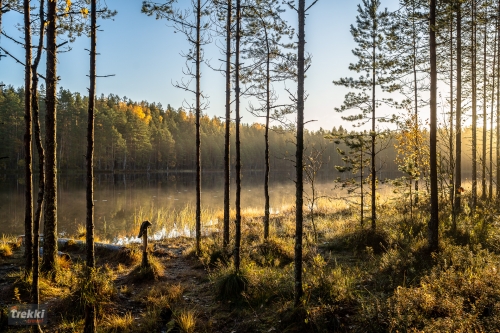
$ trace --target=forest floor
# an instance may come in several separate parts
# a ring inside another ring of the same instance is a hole
[[[262,240],[262,217],[246,216],[243,222],[241,272],[234,273],[231,255],[222,250],[220,236],[216,234],[202,238],[200,257],[194,254],[194,239],[180,237],[153,242],[149,249],[150,268],[141,268],[141,251],[138,244],[129,245],[118,251],[96,249],[97,270],[90,284],[85,272],[84,247],[71,242],[59,250],[69,255],[58,258],[56,272],[40,278],[40,299],[48,307],[48,325],[43,327],[45,332],[83,332],[84,304],[91,298],[97,306],[98,332],[289,332],[500,332],[500,214],[496,208],[485,204],[474,212],[465,210],[456,220],[455,228],[444,203],[440,212],[441,245],[439,253],[429,253],[426,243],[427,204],[423,199],[410,216],[407,207],[399,202],[379,207],[379,217],[376,230],[370,230],[368,220],[361,227],[356,207],[320,208],[314,216],[314,223],[309,215],[305,222],[303,261],[303,295],[301,307],[293,308],[294,286],[294,211],[285,212],[272,218],[270,240]],[[31,277],[23,274],[23,249],[12,245],[12,253],[4,253],[0,243],[0,332],[25,332],[27,327],[7,325],[7,305],[29,302]]]
[[[154,278],[134,277],[134,268],[138,266],[137,255],[128,254],[131,247],[138,253],[139,245],[125,248],[124,254],[97,250],[97,266],[103,268],[112,281],[115,294],[100,306],[102,320],[98,331],[111,332],[277,332],[276,313],[268,313],[269,309],[262,306],[255,309],[239,302],[226,302],[218,301],[214,292],[214,286],[209,276],[209,271],[202,261],[191,252],[193,248],[193,239],[181,237],[173,239],[167,239],[156,243],[150,254],[162,268],[160,274]],[[41,285],[41,300],[48,308],[48,324],[41,328],[46,332],[82,332],[84,320],[74,313],[75,308],[79,308],[78,304],[71,306],[75,286],[66,285],[65,277],[60,277],[53,281],[42,280]],[[22,270],[24,263],[23,248],[19,247],[8,257],[0,259],[0,307],[21,303],[29,303],[27,293],[23,293],[21,289],[24,281]],[[82,248],[68,248],[64,251],[71,259],[60,259],[60,270],[68,271],[74,268],[72,262],[83,261],[85,253]],[[2,311],[2,320],[0,327],[2,332],[26,332],[26,326],[6,326],[6,313]],[[190,319],[182,317],[190,314],[194,315],[194,323],[189,323]],[[48,284],[58,285],[53,290]]]

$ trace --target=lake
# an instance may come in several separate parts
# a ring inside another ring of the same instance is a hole
[[[96,235],[101,238],[113,239],[118,236],[129,235],[143,219],[148,219],[154,223],[157,231],[159,226],[167,226],[171,229],[175,222],[179,228],[183,225],[192,225],[194,217],[195,197],[195,174],[191,172],[173,172],[169,173],[133,174],[96,174],[94,190]],[[62,235],[75,234],[80,226],[85,225],[85,175],[62,175],[58,177],[58,232]],[[19,235],[24,233],[24,190],[23,179],[8,175],[0,184],[0,234]],[[224,189],[223,172],[205,172],[202,176],[202,222],[212,224],[222,217]],[[293,205],[295,198],[294,171],[273,172],[270,177],[270,194],[272,213],[276,213]],[[254,209],[254,213],[261,216],[264,214],[264,174],[260,172],[245,172],[242,178],[242,209]],[[317,188],[322,195],[338,196],[339,189],[334,190],[335,185],[334,180],[339,174],[323,173],[318,176]],[[234,180],[232,178],[231,199],[231,208],[234,208],[235,189]],[[214,212],[220,217],[215,219]],[[37,190],[35,181],[35,195]]]

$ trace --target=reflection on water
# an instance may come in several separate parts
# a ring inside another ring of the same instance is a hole
[[[105,239],[121,244],[139,241],[135,233],[143,220],[148,219],[153,223],[151,234],[152,239],[181,236],[190,236],[194,235],[195,174],[190,172],[180,172],[165,174],[96,174],[94,190],[95,220],[96,234],[99,239]],[[58,230],[61,236],[74,235],[79,232],[79,228],[85,224],[86,209],[85,196],[85,175],[61,175],[58,180]],[[0,235],[5,234],[17,235],[24,233],[24,188],[22,180],[12,177],[0,183]],[[223,217],[223,172],[205,172],[202,177],[202,231],[208,234],[218,230]],[[295,199],[295,185],[292,179],[294,175],[288,172],[276,172],[270,175],[270,214],[276,214],[293,207]],[[242,174],[242,209],[253,216],[264,216],[264,206],[263,173],[255,172]],[[346,189],[341,189],[334,181],[339,174],[326,172],[318,175],[316,182],[316,195],[338,199],[349,197]],[[231,199],[231,209],[234,209],[235,191],[234,180],[232,180]],[[379,196],[386,197],[389,189],[379,184]],[[309,185],[304,183],[306,195],[310,190]],[[305,197],[303,202],[308,205]]]
[[[183,235],[187,233],[185,221],[174,221],[180,217],[178,213],[188,208],[194,211],[195,201],[195,173],[182,173],[156,174],[96,174],[94,194],[96,235],[112,240],[118,236],[136,237],[136,235],[125,235],[140,223],[139,219],[149,219],[157,225],[177,226],[177,228],[155,228],[152,232]],[[76,234],[79,225],[85,225],[85,175],[61,175],[58,180],[58,231],[62,234]],[[14,176],[0,184],[0,234],[24,234],[24,187]],[[271,213],[276,214],[293,204],[295,191],[292,172],[276,172],[271,175],[270,183]],[[223,172],[207,172],[202,175],[202,207],[206,210],[223,212]],[[242,209],[254,208],[262,216],[264,209],[263,173],[255,172],[253,173],[244,173],[242,179]],[[318,188],[324,195],[333,195],[333,180],[337,176],[325,173],[319,177]],[[234,207],[235,188],[232,180],[231,206]],[[215,221],[203,221],[205,227]]]

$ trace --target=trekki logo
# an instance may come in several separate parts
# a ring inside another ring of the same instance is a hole
[[[45,325],[47,321],[46,315],[47,311],[46,306],[42,305],[32,304],[20,304],[9,306],[8,311],[8,325]]]

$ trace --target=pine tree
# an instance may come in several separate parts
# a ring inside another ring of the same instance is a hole
[[[43,272],[48,272],[54,270],[57,251],[57,172],[56,129],[57,119],[56,115],[57,99],[57,27],[58,18],[56,1],[48,1],[46,40],[47,40],[46,50],[47,54],[46,63],[46,92],[45,103],[46,107],[45,138],[46,159],[45,176],[46,183],[45,188],[44,223],[44,243],[43,260],[41,268]]]
[[[286,35],[291,39],[294,31],[281,17],[280,1],[274,0],[267,1],[261,0],[253,0],[253,2],[246,5],[246,16],[245,37],[243,43],[248,48],[244,52],[245,58],[251,59],[252,63],[246,67],[243,74],[244,82],[253,85],[250,94],[258,99],[260,105],[256,107],[250,104],[250,112],[265,119],[265,160],[264,193],[265,200],[264,215],[264,239],[268,239],[269,233],[270,200],[269,191],[270,159],[270,149],[269,138],[271,111],[279,108],[286,110],[279,115],[287,114],[291,106],[285,105],[276,105],[277,97],[272,86],[273,82],[281,81],[295,78],[295,73],[291,74],[289,59],[294,57],[290,54],[284,54],[287,50],[293,48],[293,44],[281,42],[281,38]]]
[[[241,0],[236,0],[236,25],[235,48],[236,46],[235,55],[235,119],[235,135],[236,161],[235,165],[236,179],[236,194],[235,205],[236,215],[235,226],[234,259],[234,268],[236,273],[239,273],[240,269],[241,255],[240,256],[241,236],[241,149],[240,132],[241,128],[240,123],[240,99],[241,95],[240,88],[240,56],[241,34]]]
[[[25,159],[25,246],[25,270],[27,275],[32,272],[33,259],[32,255],[33,239],[33,197],[32,156],[32,108],[31,104],[32,82],[32,69],[31,65],[32,59],[31,24],[30,1],[24,0],[24,21],[25,53],[25,102],[24,106],[25,110],[25,132],[24,137]]]
[[[32,65],[32,90],[31,94],[32,102],[32,106],[34,138],[38,155],[38,165],[39,173],[37,203],[37,207],[34,215],[33,226],[33,248],[32,246],[33,267],[31,296],[32,304],[40,304],[39,295],[39,233],[43,202],[44,198],[45,176],[44,172],[45,154],[42,143],[40,128],[39,102],[38,85],[38,66],[40,62],[43,49],[44,34],[45,30],[44,0],[40,0],[39,15],[40,20],[39,29],[39,39],[37,47],[37,53]],[[42,330],[38,326],[38,331]]]
[[[360,133],[342,134],[332,134],[326,137],[334,141],[337,145],[344,144],[349,150],[343,150],[339,147],[337,147],[337,151],[341,158],[343,165],[335,165],[335,169],[341,173],[351,173],[353,176],[346,179],[337,178],[336,182],[341,184],[342,189],[347,189],[348,194],[347,198],[351,198],[352,196],[360,198],[359,207],[360,205],[360,225],[363,226],[364,224],[365,191],[364,187],[365,181],[365,169],[369,168],[370,164],[370,159],[365,157],[365,155],[370,156],[371,136],[365,132]]]
[[[430,199],[431,205],[431,214],[428,226],[428,233],[429,249],[432,251],[438,251],[439,247],[439,223],[438,184],[437,161],[437,83],[436,30],[436,0],[430,0],[430,7],[429,34],[430,56],[430,181],[431,195]]]
[[[341,117],[345,120],[357,121],[359,125],[371,122],[371,211],[371,226],[374,231],[376,227],[376,193],[377,173],[375,161],[376,154],[377,122],[376,108],[383,102],[376,95],[376,90],[378,86],[387,91],[392,91],[397,88],[393,83],[394,77],[386,74],[395,64],[394,60],[388,54],[393,48],[393,41],[392,34],[393,28],[392,15],[386,10],[380,11],[381,4],[379,0],[363,0],[363,6],[358,5],[358,15],[356,19],[356,26],[351,25],[351,33],[358,46],[352,53],[358,58],[358,63],[350,64],[349,69],[358,73],[363,72],[367,74],[356,80],[352,78],[343,78],[333,83],[337,85],[341,85],[353,89],[362,90],[357,94],[351,92],[346,95],[344,103],[341,107],[337,108],[337,112],[344,112],[350,110],[359,110],[359,114]],[[367,89],[371,89],[371,95],[364,93]]]
[[[196,132],[195,136],[196,148],[196,220],[195,224],[196,234],[196,252],[200,254],[201,230],[201,143],[200,124],[202,109],[206,106],[202,102],[203,95],[200,84],[201,80],[201,65],[203,61],[202,47],[209,43],[209,23],[201,21],[210,13],[209,5],[211,1],[191,0],[191,9],[186,11],[177,10],[171,6],[177,0],[169,0],[162,4],[157,4],[150,1],[143,1],[142,12],[150,16],[155,15],[156,19],[165,18],[170,21],[174,22],[174,29],[184,34],[192,46],[188,53],[183,54],[186,59],[187,70],[186,74],[195,80],[195,87],[194,91],[189,85],[189,82],[182,81],[175,84],[176,87],[184,90],[194,92],[196,101],[191,108],[195,110],[195,124]],[[189,63],[195,62],[194,71]]]
[[[86,193],[86,260],[87,278],[91,281],[93,272],[95,268],[94,235],[94,198],[93,194],[94,188],[94,133],[96,82],[96,53],[97,13],[97,7],[96,0],[91,0],[91,13],[90,68],[90,81],[88,111],[87,134],[87,151],[86,156],[87,168],[86,178],[87,176]],[[96,308],[92,301],[85,304],[85,314],[84,333],[91,333],[96,332]]]
[[[413,110],[414,115],[412,120],[415,124],[419,124],[419,110],[428,104],[422,97],[422,92],[428,90],[427,84],[428,78],[428,46],[426,38],[427,28],[427,17],[422,13],[427,3],[420,0],[400,0],[401,9],[395,13],[397,21],[396,29],[397,39],[397,48],[394,53],[398,59],[396,66],[391,70],[399,85],[399,91],[405,98],[398,107],[409,110]],[[415,203],[418,203],[419,178],[416,178],[414,183],[415,189]],[[415,154],[418,155],[420,148],[425,142],[416,141],[414,146]],[[414,168],[424,170],[425,166],[419,166],[417,161]]]

